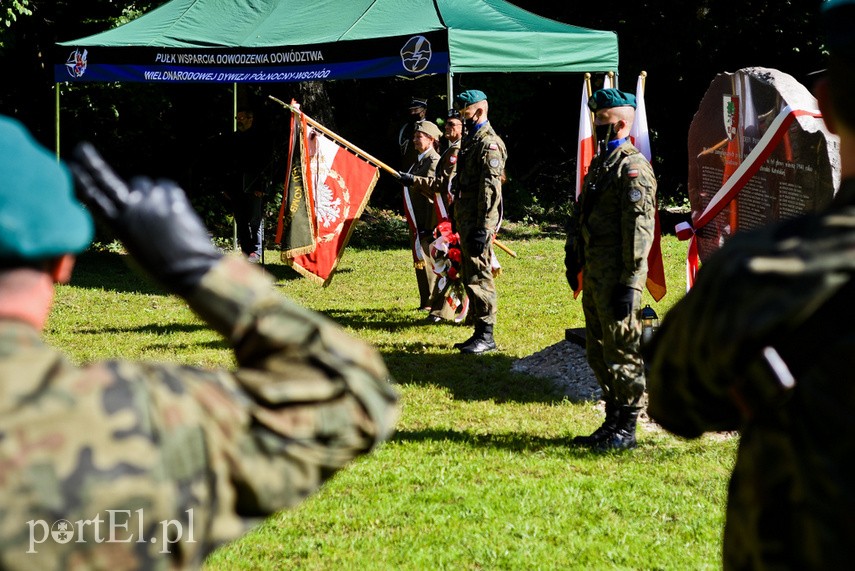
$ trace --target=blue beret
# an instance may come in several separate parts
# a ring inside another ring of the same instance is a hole
[[[855,25],[855,0],[826,0],[822,5],[822,20],[829,52],[833,55],[851,58],[855,58],[855,34],[852,30]]]
[[[467,90],[457,95],[454,100],[454,107],[459,110],[461,110],[470,105],[486,100],[487,98],[486,94],[482,91],[478,90]]]
[[[0,116],[0,260],[13,261],[33,261],[52,258],[67,253],[79,253],[89,246],[94,230],[90,214],[74,196],[70,172],[52,153],[35,141],[21,123],[8,117]]]
[[[635,109],[636,105],[636,97],[632,94],[623,92],[614,88],[608,88],[595,91],[588,101],[588,107],[595,112],[601,109],[607,109],[617,107],[629,106]]]

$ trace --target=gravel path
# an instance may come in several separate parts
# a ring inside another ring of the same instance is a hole
[[[604,411],[604,403],[599,400],[602,393],[591,369],[587,363],[584,348],[576,343],[565,340],[514,362],[511,367],[512,371],[552,380],[559,392],[573,402],[593,401]],[[662,430],[659,426],[649,419],[645,406],[639,416],[639,425],[648,430]],[[646,405],[646,393],[643,403]]]
[[[588,401],[598,401],[601,396],[601,391],[592,371],[587,363],[584,348],[575,343],[564,340],[529,356],[525,357],[514,362],[511,367],[512,371],[553,380],[561,393],[573,402]]]

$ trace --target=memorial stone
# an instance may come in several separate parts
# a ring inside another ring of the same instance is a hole
[[[691,124],[688,137],[689,169],[688,190],[693,220],[696,221],[716,194],[756,147],[763,142],[763,136],[784,108],[816,111],[818,105],[809,90],[789,75],[773,69],[755,67],[717,75],[708,89]],[[702,228],[695,228],[701,262],[715,251],[735,232],[755,228],[773,221],[824,208],[831,200],[839,184],[838,138],[829,133],[821,119],[801,115],[791,123],[777,144],[762,147],[771,151],[766,159],[758,163],[759,169],[741,188],[730,203]]]

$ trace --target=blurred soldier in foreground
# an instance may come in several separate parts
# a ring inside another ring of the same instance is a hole
[[[649,415],[678,436],[695,437],[706,431],[741,430],[739,452],[730,483],[723,546],[724,569],[852,569],[851,539],[855,538],[855,474],[850,468],[855,452],[852,436],[855,431],[855,327],[855,119],[853,80],[855,76],[855,0],[834,0],[824,3],[823,14],[831,57],[826,76],[819,80],[814,89],[827,128],[840,136],[842,183],[829,209],[751,232],[738,233],[705,263],[692,290],[667,314],[650,350]]]
[[[565,250],[566,277],[572,290],[579,291],[578,274],[584,268],[582,303],[585,318],[587,359],[602,390],[606,416],[603,424],[590,435],[574,437],[573,444],[602,449],[628,449],[636,446],[636,426],[645,387],[644,367],[640,353],[641,323],[638,316],[642,291],[646,281],[648,255],[654,239],[656,179],[648,161],[628,139],[635,118],[636,96],[612,88],[597,90],[587,103],[595,116],[595,128],[600,151],[592,162],[570,223]]]
[[[195,569],[216,546],[236,538],[264,516],[299,503],[353,458],[366,452],[391,434],[398,410],[385,365],[375,350],[349,335],[332,322],[279,296],[263,273],[239,257],[223,258],[213,246],[181,189],[170,182],[138,179],[126,185],[89,145],[80,146],[74,168],[85,201],[121,239],[136,262],[167,289],[179,295],[232,345],[238,366],[235,371],[212,371],[177,365],[114,360],[77,367],[40,339],[57,284],[69,281],[76,254],[87,248],[93,232],[91,217],[74,198],[69,173],[15,121],[0,116],[0,328],[0,569]]]
[[[497,311],[497,295],[492,270],[492,243],[501,221],[502,197],[502,184],[507,153],[504,142],[495,131],[489,121],[487,96],[481,90],[467,90],[455,96],[454,106],[459,112],[468,134],[463,138],[458,156],[457,173],[453,180],[454,198],[454,221],[459,234],[462,254],[461,266],[464,285],[470,301],[470,315],[476,330],[469,339],[453,346],[465,354],[479,354],[497,349],[493,334]]]

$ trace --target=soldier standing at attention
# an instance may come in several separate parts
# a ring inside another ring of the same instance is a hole
[[[433,271],[433,262],[430,256],[430,244],[433,240],[433,232],[438,222],[432,198],[420,192],[412,191],[408,186],[403,189],[403,205],[410,232],[411,245],[414,261],[414,266],[419,293],[419,309],[430,310],[432,299],[436,290],[437,276]],[[439,159],[438,149],[441,132],[435,124],[425,119],[416,123],[412,144],[417,153],[415,161],[400,180],[403,184],[405,179],[411,181],[413,176],[426,177],[434,177]]]
[[[0,320],[0,569],[185,569],[201,567],[204,557],[220,544],[235,539],[267,515],[300,502],[353,458],[367,452],[393,432],[397,397],[379,353],[326,319],[289,301],[277,293],[263,272],[238,256],[224,258],[214,247],[183,191],[170,181],[138,179],[126,185],[88,144],[77,148],[75,170],[85,202],[120,238],[137,263],[168,290],[180,296],[233,346],[237,369],[214,371],[176,364],[111,360],[79,367],[40,340],[57,284],[69,282],[76,255],[87,247],[94,231],[91,216],[73,196],[70,173],[15,120],[0,118]]]
[[[461,263],[462,277],[470,303],[470,315],[474,321],[475,331],[469,339],[453,346],[465,354],[479,354],[497,349],[493,336],[497,310],[497,296],[491,266],[492,254],[492,242],[501,220],[503,174],[507,155],[505,144],[488,121],[488,104],[486,95],[481,90],[469,90],[456,95],[454,102],[467,130],[458,155],[457,174],[454,179],[454,219],[460,238],[462,257]]]
[[[451,220],[451,211],[452,197],[450,192],[452,180],[456,173],[457,160],[463,131],[462,121],[458,111],[451,109],[444,126],[445,137],[448,142],[448,146],[440,156],[436,168],[435,176],[422,176],[404,172],[398,172],[400,182],[414,191],[433,200],[433,206],[437,220]],[[439,323],[445,320],[453,321],[455,317],[454,309],[447,302],[442,292],[435,289],[430,301],[430,313],[427,319],[429,323]]]
[[[723,569],[849,569],[854,565],[850,545],[855,532],[855,473],[851,468],[855,445],[851,437],[855,430],[855,329],[855,117],[853,82],[855,72],[855,0],[828,0],[821,6],[829,57],[827,72],[813,87],[826,128],[840,137],[841,186],[826,210],[735,235],[705,262],[691,291],[668,312],[650,348],[649,414],[665,428],[681,436],[694,438],[706,431],[740,430],[739,450],[729,486],[723,542]]]
[[[646,281],[648,254],[654,238],[656,181],[651,165],[628,139],[635,115],[635,96],[612,88],[596,91],[587,103],[595,115],[595,128],[600,150],[592,162],[570,223],[565,252],[566,275],[572,290],[579,290],[578,273],[584,268],[583,310],[585,318],[587,359],[602,390],[606,414],[605,422],[589,436],[576,436],[574,444],[604,449],[627,449],[636,446],[635,430],[645,387],[644,367],[640,351],[641,325],[638,315],[642,290]]]

